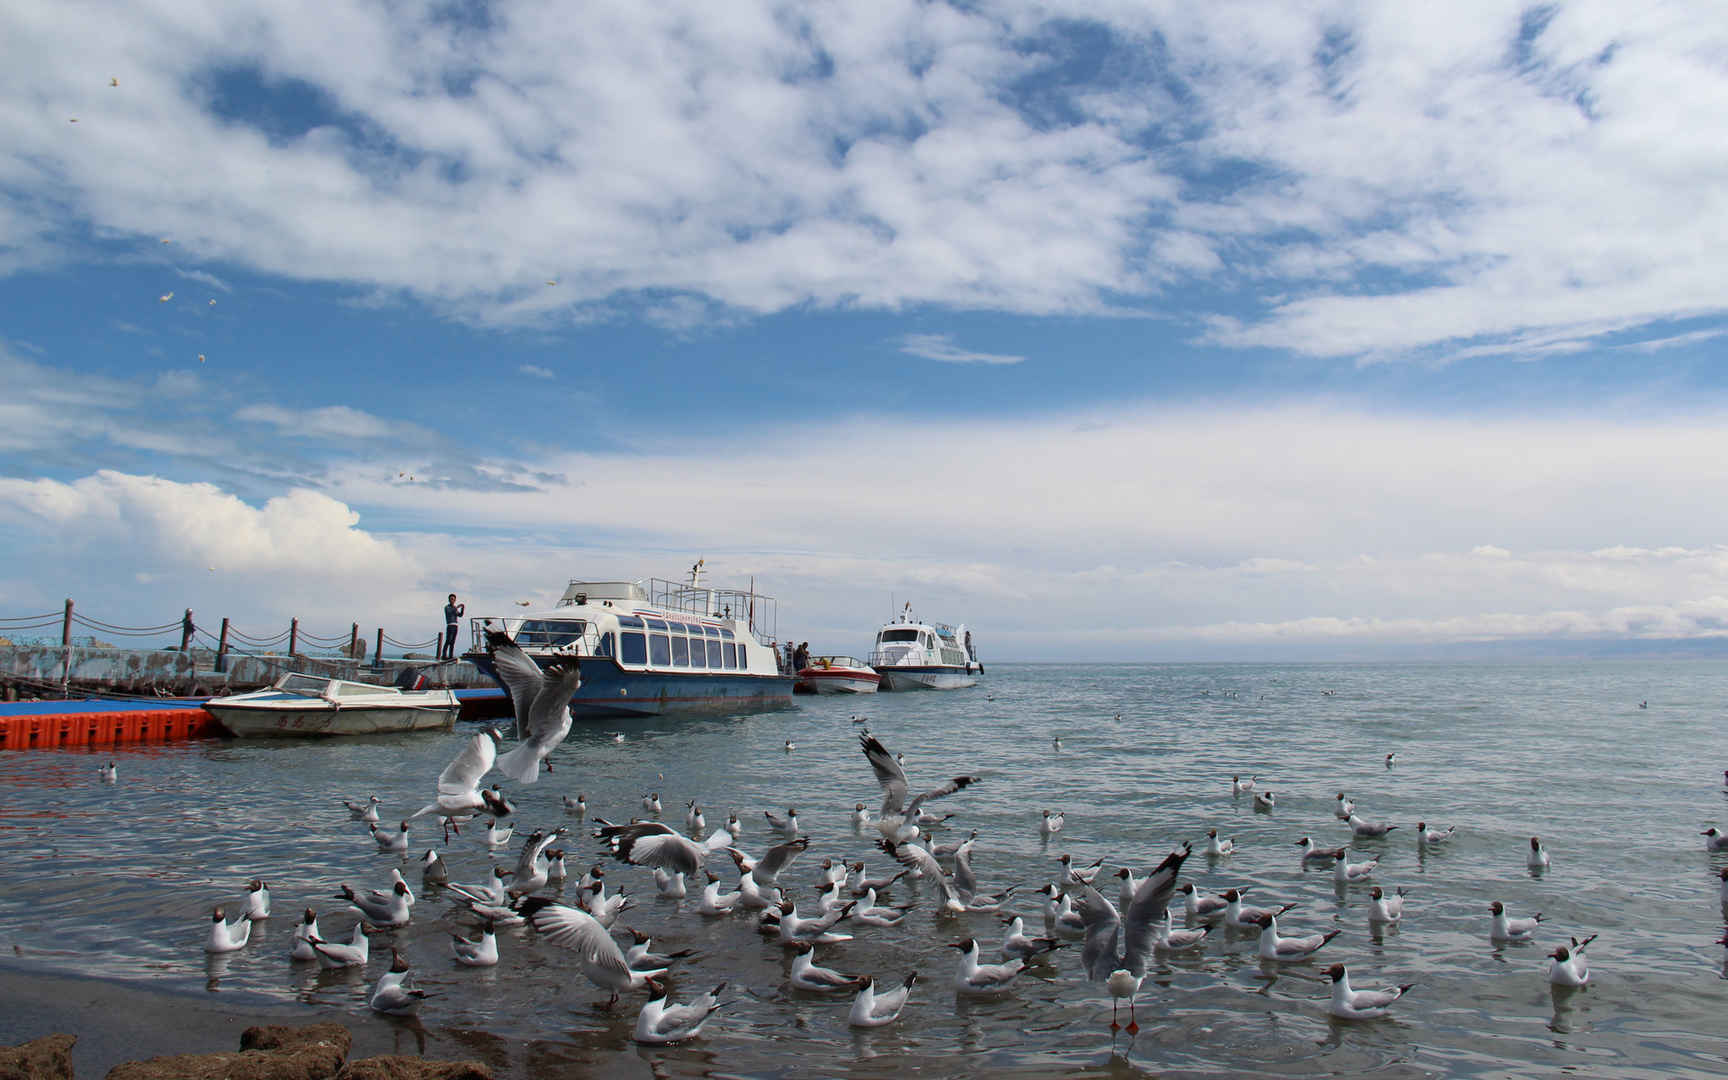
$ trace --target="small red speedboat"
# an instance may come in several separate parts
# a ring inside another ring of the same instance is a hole
[[[851,656],[819,656],[811,659],[809,664],[798,671],[794,689],[800,692],[824,694],[857,693],[876,693],[882,677],[863,661]]]

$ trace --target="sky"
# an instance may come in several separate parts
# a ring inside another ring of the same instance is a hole
[[[298,617],[311,631],[431,638],[450,590],[477,616],[552,601],[568,579],[676,578],[701,557],[714,584],[754,586],[778,599],[776,635],[859,655],[896,607],[972,627],[985,660],[1335,660],[1728,651],[1728,29],[1728,8],[1711,2],[1513,4],[1038,2],[450,2],[134,0],[14,0],[0,7],[0,619],[77,608],[119,626],[167,624],[187,606],[262,638]]]

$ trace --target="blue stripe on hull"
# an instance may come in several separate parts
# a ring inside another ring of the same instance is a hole
[[[640,716],[682,713],[732,714],[793,706],[792,689],[795,681],[792,677],[706,672],[638,672],[624,670],[608,657],[583,657],[578,660],[582,683],[571,699],[572,713],[577,719],[615,716]],[[497,678],[488,658],[479,653],[466,656],[488,677]]]

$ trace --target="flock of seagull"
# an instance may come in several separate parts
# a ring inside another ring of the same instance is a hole
[[[561,796],[562,807],[614,862],[643,869],[657,898],[695,901],[680,907],[699,919],[747,918],[791,955],[789,985],[812,995],[850,994],[849,1024],[870,1028],[895,1023],[911,1000],[920,972],[877,977],[823,966],[820,950],[904,922],[922,903],[940,928],[961,922],[950,985],[958,996],[988,998],[1012,994],[1021,975],[1034,966],[1052,974],[1066,951],[1078,947],[1080,976],[1104,987],[1112,997],[1112,1032],[1126,1003],[1129,1035],[1136,1034],[1135,998],[1157,957],[1203,950],[1213,934],[1251,934],[1257,958],[1268,967],[1311,962],[1342,933],[1288,933],[1280,922],[1296,905],[1245,904],[1246,884],[1210,895],[1178,879],[1194,847],[1186,843],[1143,872],[1128,864],[1110,871],[1118,886],[1105,895],[1103,859],[1085,866],[1063,853],[1051,868],[1053,880],[1022,897],[1037,913],[1015,913],[1019,884],[986,891],[971,863],[979,833],[941,843],[930,832],[955,816],[930,807],[981,782],[979,775],[958,775],[915,791],[900,757],[865,728],[858,745],[883,795],[876,811],[856,802],[850,814],[854,840],[893,858],[896,871],[873,875],[858,853],[822,858],[812,896],[791,882],[792,867],[812,848],[794,808],[762,814],[771,842],[759,855],[742,846],[743,825],[736,813],[710,832],[698,802],[686,802],[681,829],[666,822],[660,792],[643,794],[640,815],[622,822],[591,814],[586,795]],[[636,903],[635,896],[613,890],[605,861],[595,862],[570,886],[563,841],[573,831],[568,824],[529,833],[512,870],[496,864],[481,883],[457,882],[436,847],[420,857],[423,890],[449,898],[474,931],[450,936],[451,957],[463,966],[499,964],[498,928],[524,926],[574,956],[576,968],[616,1005],[622,995],[646,995],[633,1031],[638,1043],[658,1045],[694,1038],[726,1002],[724,981],[677,1005],[669,997],[673,970],[694,951],[654,952],[652,939],[631,929],[629,942],[616,936],[618,916]],[[495,851],[513,842],[515,807],[498,785],[481,786],[495,768],[520,783],[534,783],[567,732],[575,669],[537,665],[500,634],[490,643],[519,724],[516,748],[501,752],[504,736],[492,727],[463,738],[459,752],[438,776],[433,799],[392,827],[382,825],[379,797],[345,802],[350,815],[366,824],[378,851],[408,857],[412,820],[432,815],[443,825],[445,841],[475,819],[486,818],[485,846]],[[418,897],[398,868],[387,886],[371,890],[344,883],[336,896],[361,917],[345,942],[324,937],[314,908],[305,908],[292,936],[290,959],[331,968],[364,967],[371,958],[370,938],[410,924]],[[1370,927],[1397,926],[1405,916],[1406,890],[1376,883],[1379,858],[1351,861],[1352,845],[1385,843],[1401,825],[1362,817],[1354,800],[1338,792],[1332,814],[1354,835],[1351,845],[1323,847],[1308,835],[1296,841],[1298,870],[1329,866],[1338,891],[1367,887]],[[1345,962],[1328,965],[1330,1015],[1355,1022],[1385,1018],[1415,983],[1358,990]],[[234,920],[214,907],[205,949],[222,954],[247,947],[253,922],[270,917],[270,889],[253,878]],[[371,1008],[391,1016],[415,1013],[429,995],[413,986],[408,959],[391,947],[391,963],[369,994]],[[1558,989],[1588,984],[1591,934],[1559,944],[1548,954],[1548,981]],[[1514,916],[1496,899],[1488,905],[1487,935],[1496,946],[1533,942],[1543,931],[1543,915]],[[1230,793],[1269,810],[1277,800],[1252,777],[1234,776]],[[973,913],[991,916],[1005,926],[1001,943],[981,941],[963,921]],[[1412,830],[1419,849],[1438,849],[1457,834],[1423,821]],[[1209,829],[1203,851],[1214,866],[1235,854],[1235,842]],[[1060,838],[1065,815],[1045,808],[1037,828],[1046,843]],[[1552,865],[1539,837],[1531,837],[1524,862],[1534,874]],[[1728,851],[1728,837],[1711,827],[1703,832],[1708,851]],[[895,887],[917,890],[918,900],[893,901]],[[1728,908],[1728,869],[1722,870],[1722,900]]]

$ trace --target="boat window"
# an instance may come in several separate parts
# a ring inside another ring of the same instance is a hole
[[[706,649],[708,660],[707,666],[712,669],[719,669],[723,668],[722,651],[722,644],[717,640],[709,640],[706,645]]]
[[[705,630],[707,637],[717,637],[721,636],[721,629],[716,626],[706,626]]]
[[[645,618],[648,629],[665,633],[669,630],[666,622],[662,620],[653,618]]]
[[[738,665],[740,669],[747,669],[748,665],[746,645],[742,642],[737,645]]]
[[[582,620],[561,620],[529,619],[523,621],[514,638],[517,645],[524,648],[539,647],[566,647],[580,642],[586,625]]]
[[[283,677],[278,683],[277,688],[289,692],[306,694],[321,695],[329,683],[329,679],[296,674],[291,674]]]
[[[596,655],[601,656],[610,657],[614,655],[614,635],[610,633],[606,633],[599,636],[596,648]]]
[[[621,650],[620,661],[626,664],[645,664],[647,659],[645,635],[638,632],[626,632],[620,633]]]
[[[919,632],[913,629],[893,629],[882,631],[879,636],[879,642],[909,642],[918,640]]]
[[[720,630],[721,637],[725,639],[730,639],[734,638],[734,632],[729,628],[723,626]]]
[[[690,662],[687,638],[681,634],[675,634],[670,638],[672,663],[675,666],[688,667]]]
[[[689,662],[692,667],[706,667],[706,649],[704,640],[699,637],[689,640]]]
[[[737,668],[737,646],[731,642],[726,642],[723,647],[724,649],[724,668],[729,670]]]
[[[641,619],[635,616],[623,615],[618,615],[617,620],[619,627],[640,628],[644,627]]]
[[[668,636],[664,634],[651,634],[650,639],[650,662],[652,666],[663,667],[670,665],[670,644]]]

